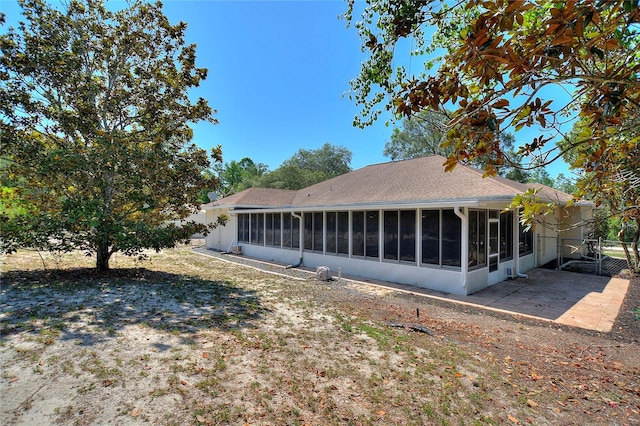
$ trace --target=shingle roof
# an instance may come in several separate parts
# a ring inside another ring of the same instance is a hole
[[[509,200],[519,193],[525,192],[531,186],[500,177],[483,177],[483,171],[467,166],[459,165],[451,172],[444,172],[445,157],[437,155],[430,156],[371,165],[317,184],[299,191],[294,198],[292,204],[299,207],[316,206],[361,204],[412,203],[444,202],[449,201]],[[539,194],[540,198],[556,201],[567,202],[572,196],[542,185],[537,185],[543,188]]]
[[[262,188],[251,188],[215,202],[216,205],[233,205],[237,207],[301,207],[388,204],[400,203],[405,204],[421,203],[508,200],[532,187],[541,189],[538,195],[542,200],[565,203],[571,199],[571,195],[540,184],[524,184],[500,177],[483,177],[483,171],[467,166],[459,165],[451,172],[445,172],[443,165],[445,158],[438,155],[370,165],[297,191]]]
[[[206,205],[205,207],[219,207],[223,206],[244,207],[267,207],[286,206],[290,204],[297,191],[291,190],[268,188],[253,187],[220,199]]]

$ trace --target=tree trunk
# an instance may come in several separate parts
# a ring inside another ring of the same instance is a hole
[[[98,272],[104,272],[109,270],[109,261],[111,254],[108,244],[103,243],[99,243],[97,247],[96,254],[96,268]]]
[[[632,272],[634,271],[633,264],[629,251],[629,250],[624,240],[624,232],[625,228],[624,223],[623,225],[618,233],[618,238],[621,243],[622,247],[624,251],[629,271]]]
[[[638,242],[640,238],[640,218],[636,218],[636,228],[632,242],[631,248],[634,254],[634,267],[631,272],[637,273],[640,272],[640,253],[638,249]]]

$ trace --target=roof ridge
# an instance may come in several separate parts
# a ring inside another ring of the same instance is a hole
[[[573,198],[573,195],[565,192],[561,190],[538,182],[521,182],[510,179],[496,174],[491,176],[484,177],[484,173],[482,173],[482,170],[469,165],[461,164],[461,166],[465,167],[471,171],[481,175],[482,179],[491,178],[496,183],[510,189],[518,191],[522,190],[521,186],[530,189],[535,189],[536,187],[543,190],[547,190]]]
[[[527,184],[515,181],[502,176],[497,175],[489,175],[485,176],[485,172],[483,170],[470,165],[459,163],[458,165],[463,167],[468,170],[478,175],[483,179],[492,179],[495,183],[500,185],[511,190],[522,191],[518,186],[522,185],[527,186]]]
[[[358,204],[382,204],[414,202],[431,202],[447,200],[503,200],[525,192],[530,188],[541,188],[541,197],[545,199],[559,199],[562,203],[570,196],[558,190],[538,184],[518,182],[499,175],[483,177],[485,171],[473,165],[458,163],[452,172],[444,172],[445,157],[437,154],[430,155],[368,165],[341,175],[296,190],[272,188],[252,187],[227,199],[220,199],[219,204],[225,203],[260,207],[280,205],[289,207],[309,208],[315,206],[332,206]]]
[[[397,164],[397,163],[413,161],[425,158],[434,157],[440,157],[446,160],[446,157],[436,153],[427,154],[415,157],[408,158],[404,158],[382,162],[370,164],[364,166],[359,169],[351,170],[353,171],[360,170],[371,167],[376,166],[392,164]]]

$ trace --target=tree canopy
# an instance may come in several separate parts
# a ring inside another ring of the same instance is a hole
[[[434,154],[441,155],[447,157],[453,153],[453,147],[446,144],[446,131],[447,121],[445,113],[435,112],[425,109],[409,117],[402,118],[402,128],[395,127],[391,136],[385,144],[383,155],[390,157],[393,161],[397,160],[413,158]],[[536,175],[524,170],[520,163],[520,157],[514,150],[514,138],[512,133],[502,132],[497,136],[502,150],[508,154],[509,160],[504,162],[501,166],[497,168],[497,174],[519,182],[535,181]],[[479,157],[470,162],[474,165],[483,165],[484,157]],[[543,183],[548,184],[546,179]]]
[[[362,40],[362,50],[369,53],[359,75],[351,81],[351,97],[362,108],[354,123],[361,126],[372,124],[385,109],[397,118],[412,117],[425,111],[448,112],[444,145],[452,150],[443,167],[450,171],[459,163],[482,162],[488,174],[495,174],[510,157],[499,144],[499,133],[513,130],[520,143],[515,153],[529,160],[533,167],[542,167],[563,156],[570,159],[570,166],[582,177],[577,183],[576,197],[590,197],[597,205],[613,198],[614,210],[626,221],[640,221],[639,161],[640,125],[640,8],[638,0],[587,1],[565,0],[472,0],[461,2],[386,0],[367,0],[360,19],[354,20],[355,0],[348,0],[347,23],[354,22]],[[535,207],[536,196],[532,193],[518,199],[525,220],[531,219],[539,209]],[[403,62],[398,55],[407,45],[411,46],[412,60]],[[585,124],[570,138],[565,137],[577,121]],[[418,60],[424,60],[423,66],[414,66]]]
[[[440,146],[445,141],[446,131],[446,122],[448,121],[443,113],[427,110],[423,110],[414,115],[411,119],[403,119],[401,127],[394,128],[390,140],[386,141],[383,154],[393,160],[405,159],[419,157],[432,154],[436,154],[447,156],[452,153],[452,148]]]
[[[193,134],[189,124],[204,120],[215,122],[211,109],[204,99],[191,100],[188,92],[207,77],[207,69],[196,67],[196,45],[185,45],[186,23],[171,24],[162,12],[162,4],[133,1],[123,10],[108,11],[102,1],[86,2],[71,0],[60,10],[40,0],[20,0],[25,20],[0,36],[0,132],[3,192],[9,194],[0,210],[4,252],[23,247],[64,251],[79,249],[96,256],[97,270],[107,270],[113,252],[139,256],[144,250],[168,247],[202,229],[202,225],[187,221],[180,225],[173,224],[198,210],[200,191],[217,186],[216,181],[204,175],[212,160],[221,161],[220,147],[209,153],[190,142]]]
[[[413,116],[425,110],[440,112],[448,111],[445,144],[453,150],[444,166],[449,171],[459,162],[470,162],[481,157],[488,172],[494,174],[507,157],[498,142],[497,133],[507,130],[516,131],[516,139],[522,141],[516,152],[542,167],[561,155],[554,142],[560,140],[574,121],[580,119],[589,125],[568,150],[589,146],[573,165],[595,173],[605,179],[614,154],[637,145],[639,136],[637,121],[640,110],[640,11],[637,0],[624,0],[606,2],[501,0],[473,0],[462,2],[383,0],[366,2],[361,19],[354,22],[362,39],[362,49],[369,54],[358,76],[351,81],[351,96],[362,108],[354,123],[364,126],[371,123],[386,109],[399,118]],[[406,66],[396,53],[402,49],[404,39],[412,46],[412,67]],[[356,3],[350,0],[346,18],[351,24]],[[415,70],[418,59],[425,59],[424,65]],[[595,197],[605,197],[593,187]]]
[[[350,163],[352,158],[352,153],[347,148],[326,143],[320,148],[313,150],[301,148],[291,157],[283,162],[280,167],[261,176],[256,186],[297,190],[351,171]]]
[[[351,151],[344,147],[333,145],[329,143],[325,143],[322,147],[315,150],[305,149],[301,148],[290,158],[283,162],[283,166],[293,166],[302,169],[320,173],[324,176],[323,180],[325,180],[351,171],[350,164],[352,157]]]
[[[221,196],[226,196],[241,191],[250,187],[256,186],[262,176],[268,172],[268,165],[261,163],[256,164],[251,158],[245,157],[239,161],[233,160],[223,165],[219,164],[215,166],[220,184],[218,190]]]

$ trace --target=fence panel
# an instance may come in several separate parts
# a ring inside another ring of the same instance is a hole
[[[600,275],[602,272],[602,256],[601,241],[594,239],[562,239],[560,244],[558,269],[563,270],[569,270],[579,272],[583,272],[594,273]]]

